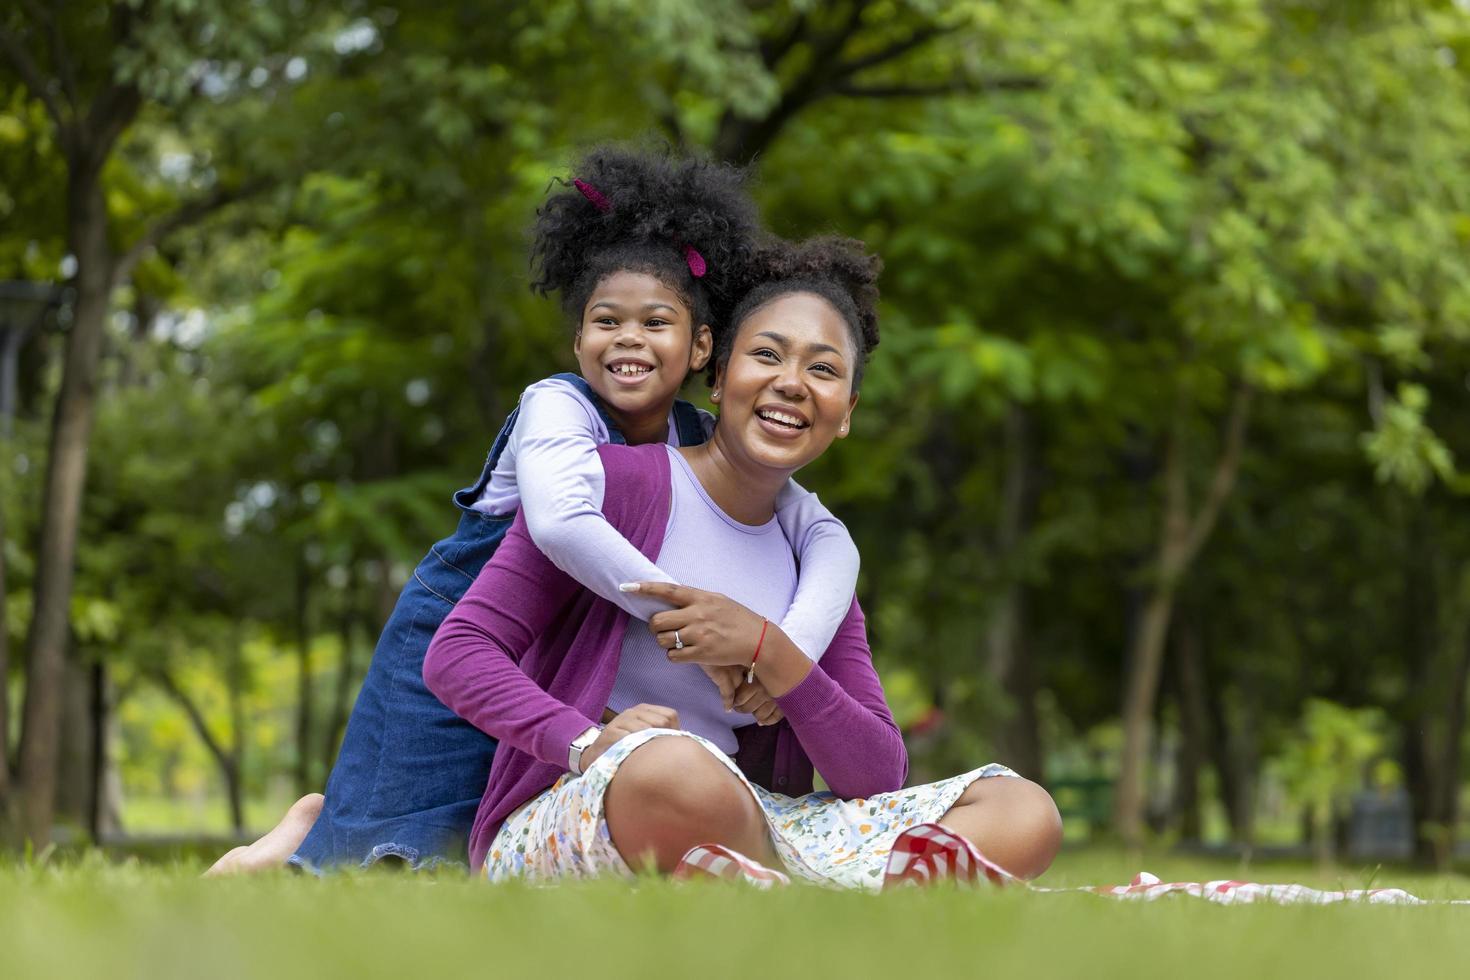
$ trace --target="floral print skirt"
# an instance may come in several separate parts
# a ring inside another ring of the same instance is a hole
[[[933,783],[852,800],[844,800],[824,791],[793,798],[750,784],[731,759],[710,742],[688,732],[652,728],[627,736],[598,757],[581,777],[566,773],[550,788],[513,812],[498,831],[486,861],[485,874],[492,882],[521,878],[539,881],[610,874],[630,877],[634,874],[612,843],[603,807],[604,794],[622,761],[640,746],[657,737],[689,737],[705,747],[742,781],[762,807],[777,851],[792,877],[832,887],[876,891],[881,888],[888,854],[897,835],[915,824],[937,821],[976,779],[1017,776],[1003,765],[993,764]]]

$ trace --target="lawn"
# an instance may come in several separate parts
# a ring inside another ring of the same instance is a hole
[[[541,889],[487,886],[474,881],[383,873],[321,881],[282,874],[249,880],[199,881],[197,863],[109,863],[96,855],[59,864],[0,868],[0,977],[268,978],[489,976],[652,977],[885,976],[903,979],[948,976],[1426,977],[1463,975],[1470,960],[1470,907],[1220,907],[1185,898],[1144,905],[1085,895],[939,889],[870,896],[798,887],[766,894],[729,886],[644,881],[632,887],[608,881]],[[1303,866],[1274,865],[1251,868],[1206,859],[1167,857],[1142,862],[1167,880],[1230,877],[1303,881],[1323,887],[1401,886],[1426,898],[1470,898],[1470,879],[1395,871],[1349,870],[1323,876]],[[1112,850],[1082,849],[1065,853],[1044,883],[1057,886],[1124,882],[1136,868]]]

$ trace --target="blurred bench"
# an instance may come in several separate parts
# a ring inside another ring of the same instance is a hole
[[[1046,787],[1055,801],[1063,819],[1064,826],[1072,828],[1080,821],[1086,822],[1086,837],[1090,839],[1096,830],[1106,827],[1110,821],[1113,802],[1113,780],[1105,777],[1065,777],[1047,781]]]

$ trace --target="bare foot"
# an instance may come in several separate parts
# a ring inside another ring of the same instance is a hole
[[[204,877],[217,876],[222,876],[235,873],[234,867],[237,858],[247,850],[247,846],[242,845],[234,848],[220,858],[204,873]]]
[[[282,868],[289,857],[295,852],[312,828],[322,809],[324,798],[320,793],[306,795],[293,804],[279,823],[270,831],[252,844],[235,848],[223,856],[205,873],[205,877],[255,873]]]

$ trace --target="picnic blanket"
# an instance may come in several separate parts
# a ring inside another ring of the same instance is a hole
[[[938,823],[923,823],[902,832],[892,845],[882,885],[884,890],[948,880],[1005,888],[1018,888],[1040,893],[1088,893],[1121,900],[1150,901],[1181,896],[1222,904],[1324,905],[1342,903],[1393,905],[1470,904],[1470,900],[1426,900],[1399,888],[1324,890],[1294,883],[1275,884],[1226,880],[1199,882],[1165,882],[1147,871],[1138,873],[1128,885],[1055,888],[1034,885],[1014,876],[987,858],[966,839]],[[710,877],[741,881],[762,889],[790,884],[790,878],[736,851],[717,845],[702,845],[691,850],[675,872],[675,878]]]
[[[1031,890],[1041,892],[1085,892],[1131,901],[1151,901],[1178,896],[1192,897],[1219,904],[1304,904],[1321,905],[1345,902],[1395,905],[1470,904],[1470,900],[1427,900],[1397,888],[1322,890],[1299,884],[1272,884],[1226,880],[1199,882],[1164,882],[1149,872],[1140,872],[1128,885],[1069,888],[1052,888],[1029,886]],[[1013,879],[1009,884],[1021,884]]]

